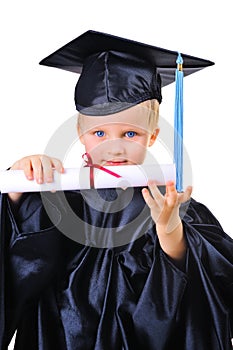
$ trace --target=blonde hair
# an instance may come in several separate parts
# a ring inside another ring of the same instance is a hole
[[[152,132],[152,133],[158,128],[159,116],[159,102],[155,99],[151,99],[141,102],[139,105],[141,106],[149,109],[148,127]]]
[[[142,102],[135,106],[139,106],[147,109],[148,115],[148,128],[152,134],[153,134],[158,127],[159,115],[159,102],[155,99],[151,99]],[[78,129],[81,128],[81,124],[83,123],[83,119],[85,116],[84,114],[80,113],[78,113],[77,120],[77,125]]]

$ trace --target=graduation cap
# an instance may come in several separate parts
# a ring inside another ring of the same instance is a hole
[[[45,58],[39,63],[47,66],[54,67],[80,74],[75,90],[75,99],[76,109],[83,114],[96,116],[100,116],[116,113],[149,99],[157,99],[160,104],[162,100],[161,88],[177,80],[176,91],[175,124],[175,161],[177,168],[177,189],[182,191],[182,169],[183,155],[182,151],[183,125],[183,110],[182,106],[183,100],[182,93],[183,85],[182,81],[183,77],[189,75],[214,64],[213,62],[185,54],[179,55],[177,61],[177,52],[157,47],[131,40],[99,32],[89,30]]]

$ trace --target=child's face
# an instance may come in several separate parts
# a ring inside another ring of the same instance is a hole
[[[153,145],[160,129],[157,129],[152,132],[149,127],[149,113],[148,108],[136,106],[121,112],[106,116],[95,117],[82,115],[80,123],[78,127],[78,131],[81,141],[85,147],[85,151],[90,154],[93,163],[112,166],[123,165],[142,164],[146,155],[147,148]]]

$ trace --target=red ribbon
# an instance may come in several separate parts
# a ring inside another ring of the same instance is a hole
[[[93,164],[91,156],[87,153],[84,153],[82,156],[83,159],[86,163],[85,167],[90,167],[90,188],[94,188],[94,168],[96,168],[106,172],[109,174],[118,178],[122,177],[118,174],[97,164]]]

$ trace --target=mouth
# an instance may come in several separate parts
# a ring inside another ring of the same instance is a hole
[[[120,166],[129,164],[130,163],[126,160],[109,160],[105,162],[104,161],[104,165],[109,166]]]

